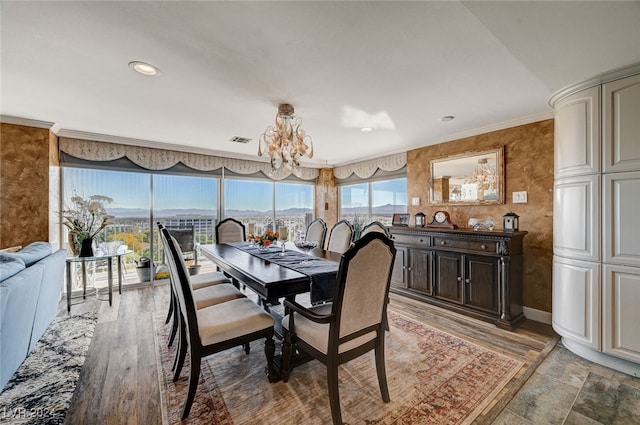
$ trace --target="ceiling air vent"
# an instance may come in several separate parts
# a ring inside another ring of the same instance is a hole
[[[236,136],[235,136],[230,139],[231,143],[232,142],[245,144],[251,141],[253,139],[247,138]]]

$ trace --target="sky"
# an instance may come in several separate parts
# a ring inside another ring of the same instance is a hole
[[[111,208],[133,208],[148,209],[150,204],[151,175],[146,173],[123,172],[74,168],[64,168],[64,190],[66,195],[75,190],[77,194],[85,198],[95,194],[111,197],[115,201],[106,205],[107,211]],[[172,209],[216,209],[217,190],[217,179],[210,178],[154,174],[153,178],[154,196],[154,210]],[[225,179],[225,209],[251,210],[266,211],[272,209],[273,183],[266,181]],[[313,185],[283,182],[277,182],[276,187],[276,210],[282,210],[292,208],[313,208]],[[373,183],[373,206],[392,204],[406,204],[406,178]],[[363,206],[368,204],[367,184],[363,183],[342,188],[343,196],[348,206]]]

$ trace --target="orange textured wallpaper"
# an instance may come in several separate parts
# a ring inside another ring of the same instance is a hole
[[[45,129],[2,123],[0,127],[0,248],[19,245],[24,246],[35,241],[49,241],[49,217],[50,209],[49,205],[50,147],[51,142],[49,129]]]
[[[468,218],[473,217],[480,218],[493,217],[497,228],[502,228],[502,216],[511,210],[520,216],[520,230],[529,232],[524,241],[524,256],[523,297],[524,306],[551,313],[551,281],[553,242],[552,237],[554,144],[553,140],[554,124],[552,119],[413,150],[407,153],[407,162],[408,198],[420,197],[420,206],[409,206],[411,216],[420,211],[426,214],[428,223],[435,210],[445,210],[449,212],[454,223],[461,227],[467,227]],[[500,145],[504,146],[505,176],[505,204],[480,206],[429,206],[430,159],[451,155],[455,155],[470,151],[487,149]],[[513,204],[511,200],[513,191],[528,191],[528,204]]]

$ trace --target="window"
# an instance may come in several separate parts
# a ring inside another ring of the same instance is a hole
[[[356,227],[365,225],[373,221],[378,221],[386,225],[391,225],[393,213],[407,213],[407,200],[406,177],[397,179],[383,180],[340,186],[340,218],[349,220]]]
[[[313,184],[290,183],[255,180],[225,179],[224,184],[224,217],[232,217],[242,222],[246,227],[248,234],[262,234],[266,229],[284,230],[288,239],[292,240],[304,234],[307,224],[313,219]]]
[[[314,186],[308,184],[275,182],[275,196],[276,226],[285,240],[297,240],[303,238],[306,232],[306,228],[313,219],[314,191]]]
[[[112,198],[114,202],[104,204],[108,214],[115,216],[112,220],[113,225],[107,226],[95,239],[99,251],[103,243],[110,242],[117,242],[121,244],[121,249],[127,249],[133,251],[131,255],[123,256],[123,266],[124,282],[138,282],[135,266],[135,261],[141,257],[150,257],[150,202],[151,186],[150,175],[141,173],[75,168],[63,168],[63,197],[65,205],[70,205],[70,198],[76,194],[85,198],[94,195],[102,195]],[[88,278],[98,287],[107,284],[107,271],[105,262],[90,262],[87,267],[92,269],[87,271]],[[81,273],[75,273],[77,287],[81,286],[78,280]],[[63,240],[67,241],[66,226]]]
[[[260,233],[272,228],[285,233],[288,239],[293,240],[303,235],[309,222],[313,219],[314,185],[307,183],[275,182],[265,179],[224,179],[222,186],[216,176],[137,172],[69,167],[63,167],[63,195],[68,205],[75,192],[81,196],[102,195],[112,198],[113,202],[105,205],[108,214],[115,216],[112,225],[106,227],[95,239],[98,245],[108,242],[118,242],[132,253],[124,257],[124,275],[123,285],[147,282],[167,276],[156,222],[160,222],[169,227],[194,227],[195,244],[214,243],[215,225],[221,217],[234,217],[245,224],[248,233]],[[97,284],[106,283],[106,264],[103,271],[100,261],[96,269],[87,271],[89,278]],[[135,266],[141,257],[152,258],[156,274],[152,276],[148,267],[144,272]],[[197,260],[203,272],[209,263],[202,255]],[[185,252],[186,260],[195,262],[195,252],[190,255]],[[79,274],[76,275],[76,290],[79,283]]]

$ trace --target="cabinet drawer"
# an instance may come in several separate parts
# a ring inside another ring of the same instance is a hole
[[[395,234],[391,236],[395,243],[399,244],[403,244],[425,246],[430,246],[431,239],[429,236],[421,235],[396,234]]]
[[[489,253],[496,253],[496,242],[482,241],[476,241],[462,240],[438,237],[434,237],[434,247],[457,249]]]

